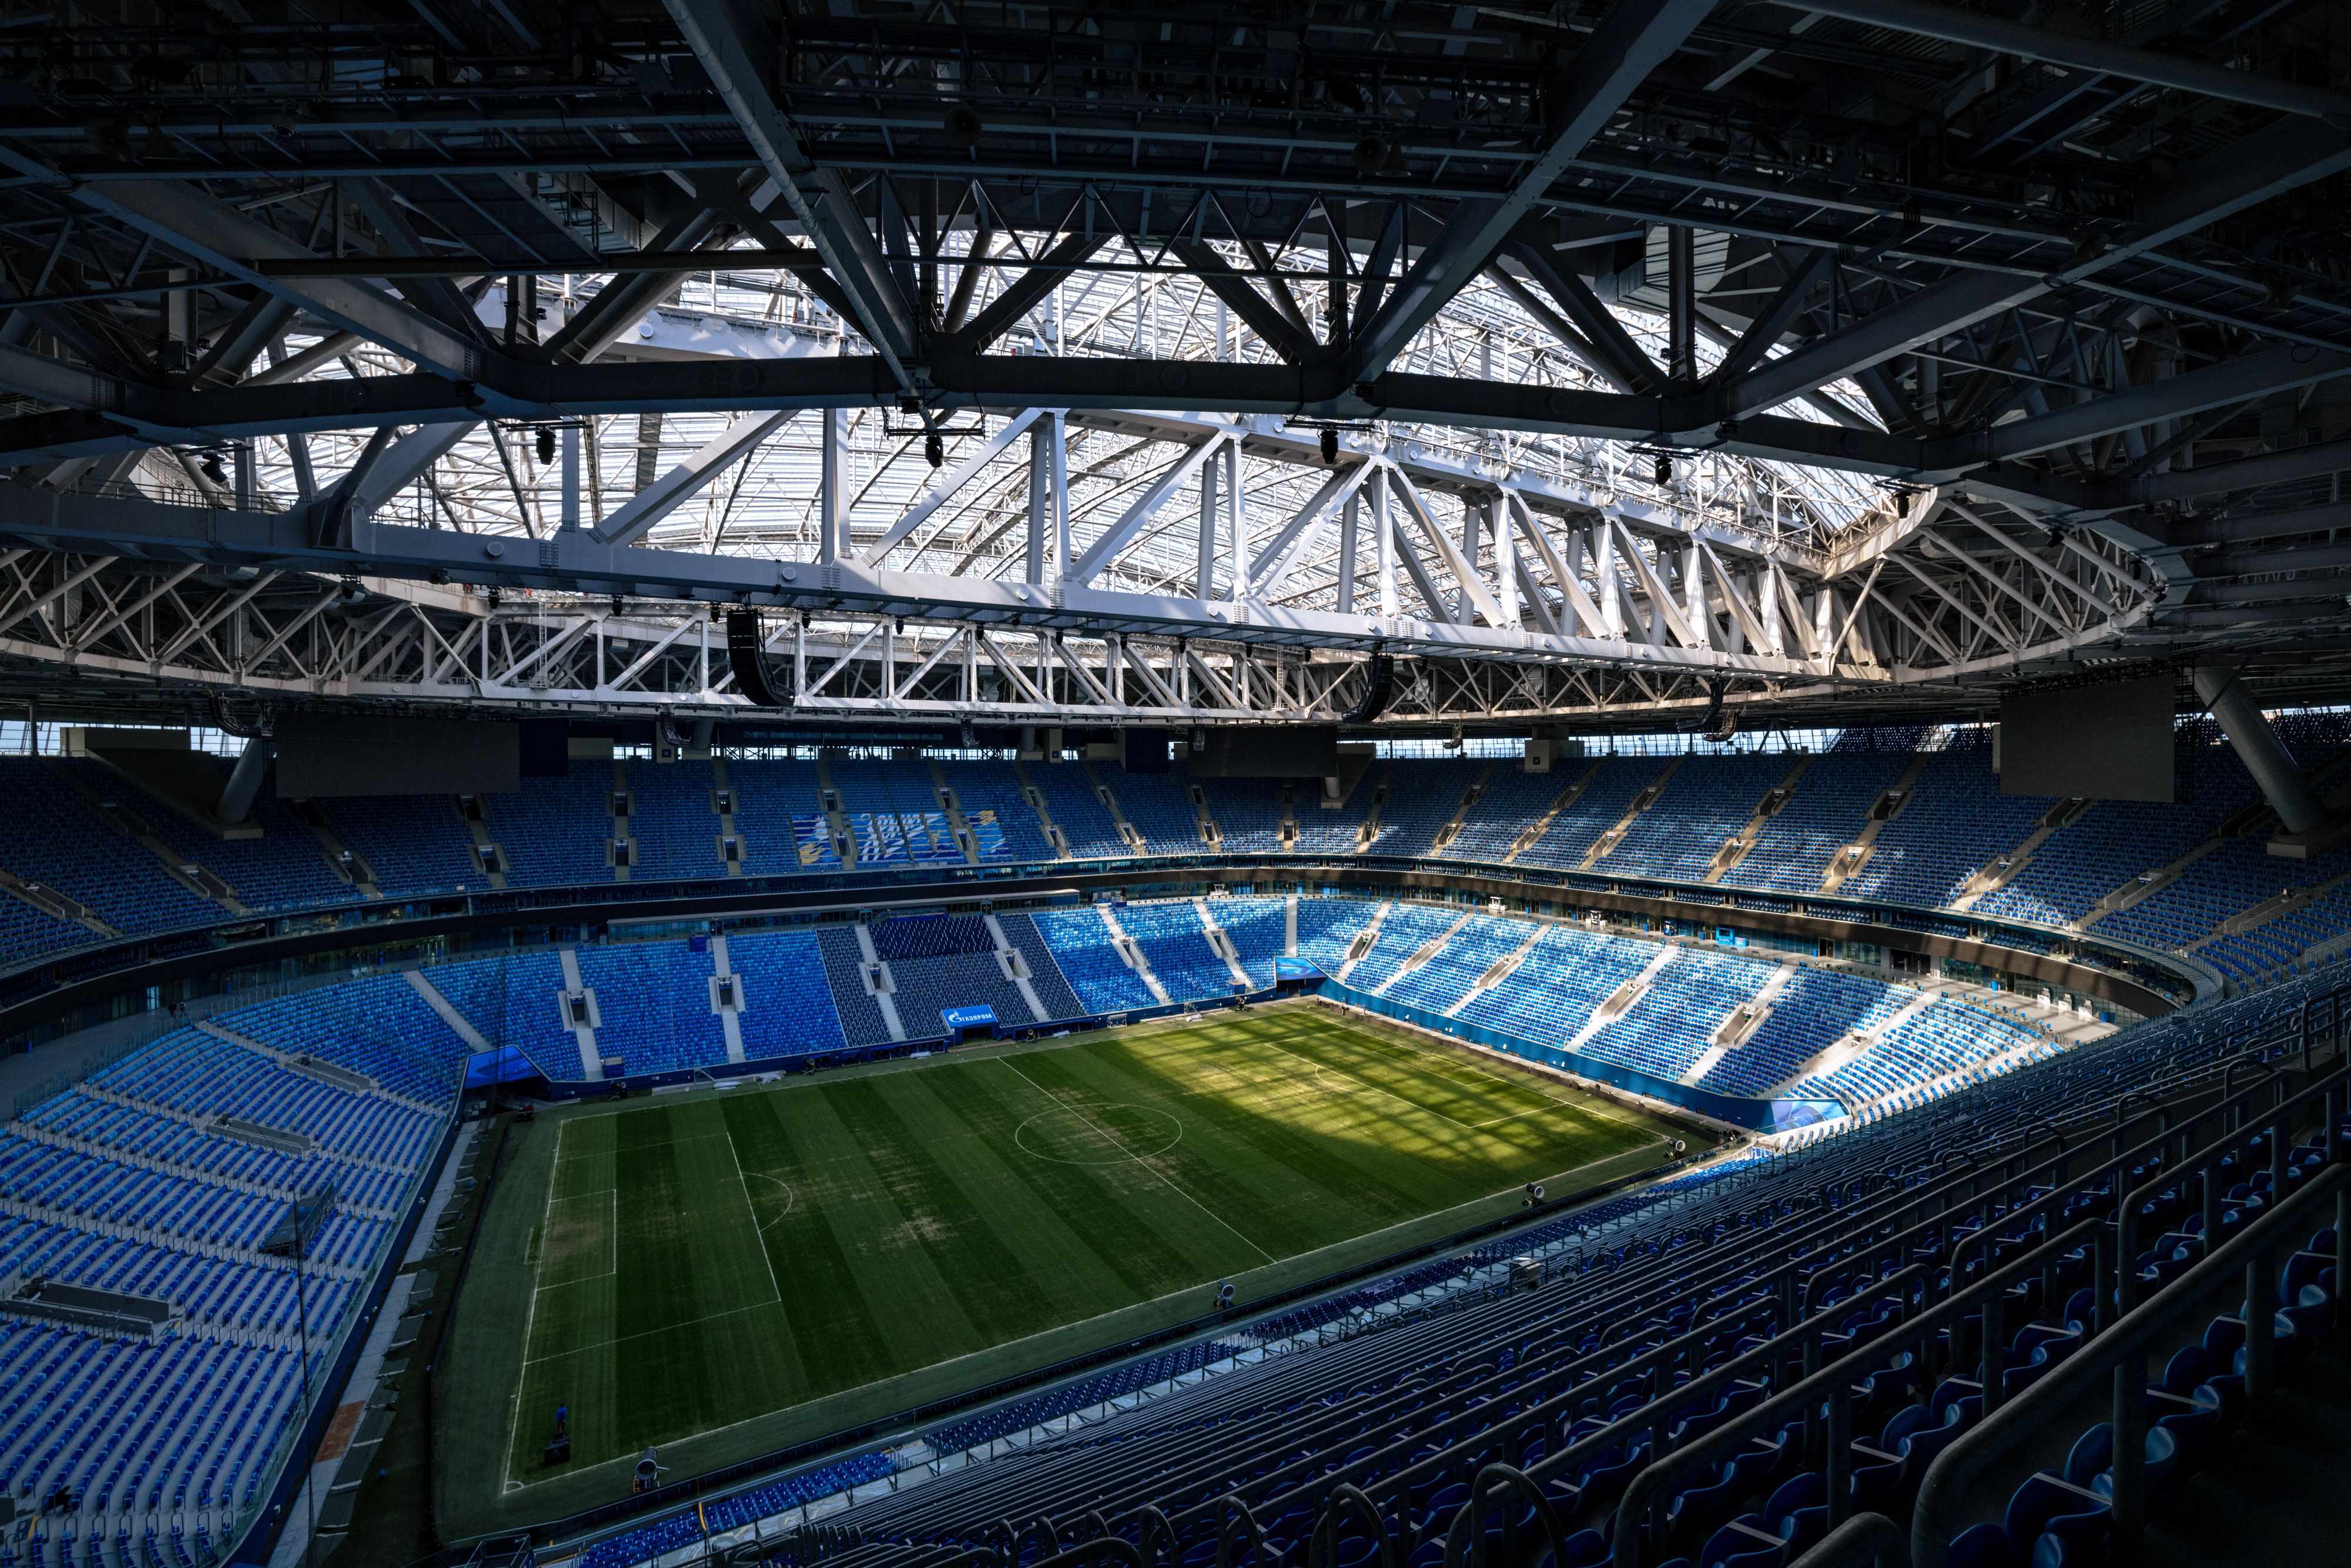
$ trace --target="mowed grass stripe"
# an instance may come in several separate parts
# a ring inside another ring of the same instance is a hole
[[[570,1406],[575,1450],[601,1455],[740,1420],[768,1408],[796,1380],[778,1288],[757,1235],[719,1106],[706,1102],[633,1112],[613,1117],[612,1168],[620,1203],[614,1274],[538,1293],[517,1434],[518,1458],[531,1453],[555,1405]]]
[[[839,1176],[820,1178],[784,1114],[781,1095],[729,1095],[723,1103],[726,1124],[747,1173],[763,1245],[786,1293],[786,1321],[809,1390],[856,1385],[885,1376],[895,1365],[891,1347],[865,1305],[863,1293],[839,1227],[838,1215],[846,1206],[831,1186]]]
[[[954,1095],[983,1140],[990,1161],[1004,1179],[989,1207],[1002,1203],[1006,1216],[1026,1214],[1013,1242],[1053,1268],[1070,1270],[1070,1312],[1083,1317],[1195,1283],[1207,1271],[1232,1267],[1245,1250],[1215,1228],[1202,1226],[1198,1212],[1143,1167],[1123,1160],[1112,1144],[1085,1131],[1003,1061],[972,1064],[937,1092]],[[1071,1137],[1095,1164],[1068,1164],[1047,1155],[1068,1152]],[[1023,1073],[1036,1054],[1022,1055]]]
[[[836,1103],[838,1092],[860,1082],[852,1080],[793,1100],[793,1132],[811,1180],[806,1197],[825,1217],[841,1248],[862,1310],[878,1333],[894,1367],[904,1368],[969,1353],[986,1343],[923,1242],[927,1216],[901,1207],[855,1130],[843,1120]]]
[[[1338,1020],[1288,1009],[1199,1026],[1096,1037],[1070,1045],[628,1109],[566,1123],[531,1255],[535,1289],[508,1475],[531,1481],[555,1404],[571,1406],[576,1469],[799,1406],[1293,1258],[1654,1143],[1663,1129],[1642,1116],[1594,1114],[1581,1099]]]
[[[828,1096],[848,1129],[858,1138],[897,1205],[913,1218],[912,1241],[929,1256],[982,1344],[998,1343],[1022,1325],[1051,1320],[1053,1305],[992,1218],[983,1214],[972,1193],[1000,1186],[998,1175],[970,1156],[986,1152],[973,1128],[927,1093],[909,1089],[917,1075],[867,1079],[841,1085]]]
[[[1186,1122],[1186,1136],[1153,1161],[1193,1197],[1274,1258],[1290,1256],[1384,1223],[1386,1216],[1413,1205],[1413,1197],[1380,1172],[1343,1161],[1333,1140],[1312,1128],[1309,1112],[1296,1106],[1277,1116],[1252,1102],[1251,1090],[1236,1088],[1219,1095],[1184,1095],[1165,1076],[1176,1057],[1152,1058],[1124,1050],[1123,1043],[1089,1052],[1055,1053],[1029,1070],[1053,1089],[1097,1103],[1158,1099]],[[1264,1260],[1252,1256],[1244,1268]]]

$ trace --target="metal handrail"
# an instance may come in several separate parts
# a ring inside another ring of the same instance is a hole
[[[1734,1446],[1792,1422],[1813,1406],[1826,1403],[1828,1438],[1823,1465],[1829,1524],[1842,1523],[1850,1505],[1850,1423],[1855,1363],[1886,1360],[1892,1350],[1916,1343],[1923,1349],[1947,1328],[1957,1333],[1971,1306],[1998,1297],[2055,1258],[2075,1249],[2099,1222],[2085,1221],[1959,1292],[1928,1307],[1900,1325],[1685,1447],[1656,1458],[1633,1478],[1616,1509],[1611,1560],[1614,1568],[1636,1568],[1645,1515],[1677,1474],[1728,1456]],[[1896,1282],[1927,1272],[1921,1264],[1887,1281],[1886,1294]],[[1447,1568],[1460,1568],[1449,1547]],[[1458,1534],[1464,1522],[1457,1517],[1453,1530]],[[1480,1500],[1473,1497],[1465,1513]]]
[[[1982,1469],[2040,1427],[2046,1416],[2083,1394],[2104,1374],[2116,1373],[2116,1406],[2145,1406],[2143,1359],[2147,1345],[2177,1319],[2201,1310],[2235,1269],[2246,1268],[2252,1310],[2247,1315],[2247,1396],[2257,1398],[2268,1389],[2255,1385],[2274,1331],[2274,1312],[2265,1309],[2265,1288],[2275,1251],[2324,1197],[2335,1197],[2339,1208],[2351,1180],[2351,1166],[2335,1166],[2211,1253],[2102,1335],[2076,1351],[2023,1395],[1946,1448],[1926,1472],[1915,1507],[1909,1548],[1913,1568],[1947,1568],[1953,1515],[1967,1490]],[[2125,1444],[2117,1424],[2113,1462],[2116,1500],[2144,1491],[2144,1442]],[[2117,1509],[2113,1528],[2124,1531],[2137,1525]]]
[[[1812,1270],[1804,1303],[1807,1318],[1815,1309],[1816,1287],[1831,1275],[1830,1264],[1861,1260],[1889,1250],[1904,1249],[1917,1238],[1950,1222],[1953,1211],[1947,1200],[1960,1182],[1979,1182],[1983,1173],[1970,1168],[1950,1178],[1872,1197],[1855,1204],[1834,1238],[1825,1239],[1810,1251],[1764,1273],[1755,1284],[1779,1279],[1790,1285],[1797,1274]],[[1999,1157],[2001,1169],[2016,1166],[2016,1174],[2004,1179],[1989,1193],[1971,1193],[1964,1208],[1976,1208],[1979,1198],[1987,1208],[2019,1181],[2028,1181],[2039,1157],[2053,1143],[2061,1160],[2065,1151],[2063,1133]],[[1401,1499],[1407,1488],[1436,1476],[1459,1462],[1458,1455],[1439,1453],[1380,1479],[1372,1489],[1379,1494]],[[1510,1418],[1494,1440],[1504,1445],[1526,1436],[1541,1422],[1547,1431],[1550,1419],[1559,1414],[1559,1405],[1581,1388],[1572,1381],[1562,1393]],[[1679,1354],[1702,1330],[1695,1327],[1691,1332],[1607,1369],[1622,1376],[1635,1375],[1646,1367]],[[1935,1216],[1892,1236],[1864,1243],[1850,1252],[1844,1250],[1857,1236],[1879,1233],[1890,1218],[1938,1200],[1945,1205]],[[1389,1449],[1416,1450],[1445,1431],[1475,1418],[1475,1412],[1465,1411],[1443,1422],[1398,1437]],[[1547,1473],[1565,1465],[1571,1457],[1603,1451],[1608,1445],[1595,1437],[1543,1462],[1539,1468]],[[1633,1432],[1664,1424],[1665,1417],[1654,1410],[1653,1405],[1625,1417],[1623,1426]],[[1545,1382],[1583,1370],[1588,1364],[1606,1358],[1609,1346],[1601,1351],[1541,1375]],[[2181,1073],[2166,1084],[2149,1086],[2152,1092],[2187,1087],[2189,1081],[2210,1075],[2211,1062]],[[2062,1184],[2051,1199],[2066,1197],[2107,1172],[2104,1166],[2096,1173]],[[1671,1391],[1677,1407],[1703,1396],[1699,1381]],[[1302,1473],[1312,1473],[1322,1461],[1310,1458],[1295,1461],[1289,1469]],[[1773,1342],[1775,1345],[1791,1340],[1802,1346],[1806,1336],[1797,1334],[1801,1322]],[[1987,1379],[1987,1406],[1997,1402],[1998,1377]],[[1989,1222],[1981,1229],[1959,1239],[1958,1246],[1991,1234]],[[1176,1514],[1177,1521],[1187,1521],[1212,1505],[1205,1505]],[[1506,1375],[1497,1372],[1471,1385],[1468,1392]],[[2104,1113],[2094,1113],[2074,1119],[2084,1124],[2102,1119]],[[2210,1092],[2209,1086],[2188,1089],[2189,1096]],[[2247,1055],[2269,1048],[2258,1041],[2248,1047]],[[2011,1220],[2033,1210],[2028,1207],[2001,1217]],[[1814,1186],[1810,1196],[1817,1197],[1831,1182]],[[1783,1308],[1792,1312],[1796,1304],[1783,1293]],[[1760,1239],[1745,1250],[1750,1252],[1769,1244]],[[1279,1469],[1272,1476],[1258,1478],[1257,1485],[1280,1477]],[[1855,1149],[1852,1157],[1867,1157],[1864,1150]],[[1997,1358],[1998,1352],[1987,1347],[1987,1356]],[[1375,1454],[1369,1463],[1376,1467],[1381,1456]],[[1735,1365],[1744,1368],[1749,1361],[1743,1357]],[[1997,1304],[1991,1309],[1992,1320],[1997,1321]]]
[[[1882,1513],[1864,1512],[1845,1521],[1791,1564],[1791,1568],[1909,1568],[1909,1542],[1897,1525]]]
[[[1869,1196],[1839,1214],[1834,1236],[1822,1239],[1810,1251],[1764,1273],[1758,1284],[1785,1273],[1788,1282],[1807,1270],[1814,1271],[1821,1285],[1843,1270],[1828,1265],[1849,1263],[1861,1268],[1870,1258],[1910,1242],[1974,1211],[1985,1212],[2006,1197],[2019,1182],[2029,1180],[2040,1158],[2053,1152],[2060,1163],[2057,1168],[2062,1173],[2068,1132],[2111,1118],[2110,1108],[2069,1118],[2062,1131],[2054,1121],[2050,1124],[2052,1136],[2019,1146],[1998,1157],[1998,1168],[2003,1173],[1988,1191],[1970,1191],[1959,1199],[1960,1183],[1978,1187],[1986,1173],[1974,1167],[1975,1154],[1965,1150],[1945,1150],[1935,1175],[1918,1186]],[[2195,1099],[2213,1092],[2209,1081],[2217,1067],[2230,1079],[2245,1066],[2267,1066],[2244,1060],[2267,1052],[2277,1043],[2257,1031],[2241,1052],[2224,1068],[2210,1060],[2133,1092]],[[1447,1465],[1459,1463],[1459,1455],[1437,1455],[1402,1474],[1384,1477],[1371,1489],[1381,1493],[1401,1492],[1399,1482],[1406,1484],[1440,1473]],[[2047,1200],[2035,1200],[2040,1208],[2029,1205],[1999,1217],[2010,1222],[2050,1207],[2050,1200],[2062,1200],[2108,1173],[2103,1166],[2096,1173],[2069,1181],[2059,1176],[2059,1191],[2047,1195]],[[1621,1375],[1636,1375],[1636,1367],[1647,1365],[1684,1349],[1690,1336],[1684,1334],[1614,1369]],[[1529,1433],[1538,1419],[1547,1420],[1559,1411],[1547,1400],[1540,1416],[1537,1410],[1523,1410],[1510,1421],[1500,1442]],[[1473,1395],[1489,1382],[1510,1375],[1496,1368],[1445,1392],[1449,1398]],[[1654,1270],[1642,1270],[1646,1278],[1628,1291],[1610,1293],[1608,1301],[1614,1303],[1655,1294]],[[1758,1237],[1747,1246],[1729,1249],[1718,1261],[1731,1267],[1770,1244]],[[1935,1214],[1888,1238],[1884,1232],[1887,1223],[1935,1205]],[[1590,1360],[1605,1358],[1605,1348],[1596,1358],[1582,1358],[1539,1375],[1547,1384],[1562,1374],[1571,1377],[1583,1370]],[[1205,1504],[1178,1511],[1171,1522],[1175,1527],[1188,1527],[1218,1506]],[[2007,1225],[1994,1227],[1988,1222],[1980,1229],[1957,1239],[1956,1247],[1980,1245]],[[1666,1419],[1666,1412],[1648,1407],[1625,1419],[1636,1431],[1644,1423],[1654,1427]],[[1390,1449],[1404,1447],[1406,1453],[1437,1433],[1437,1427],[1421,1429],[1410,1437],[1399,1437]],[[1698,1396],[1695,1385],[1673,1390],[1672,1408],[1678,1409]],[[1850,1169],[1855,1159],[1870,1157],[1875,1151],[1865,1146],[1854,1148],[1839,1163]],[[1698,1249],[1671,1256],[1677,1270],[1697,1260]],[[1808,1281],[1805,1306],[1810,1309],[1819,1292],[1816,1283]],[[1271,1475],[1256,1478],[1251,1490],[1280,1477],[1280,1469]],[[1289,1469],[1305,1472],[1316,1468],[1303,1459]],[[1783,1314],[1793,1311],[1795,1302],[1783,1293]],[[1998,1386],[1996,1376],[1988,1388],[1987,1406],[1997,1401],[1990,1390]],[[1951,1168],[1955,1158],[1967,1163],[1968,1167],[1954,1173]],[[1136,1516],[1131,1512],[1121,1521],[1122,1529],[1132,1525]],[[1840,1185],[1854,1182],[1851,1174],[1835,1177]],[[1883,1294],[1883,1283],[1868,1281],[1868,1285]],[[1593,1314],[1578,1313],[1574,1321],[1586,1322]],[[1740,1191],[1740,1183],[1727,1184],[1728,1191]],[[1458,1422],[1468,1418],[1468,1412],[1451,1419]],[[1782,1167],[1782,1160],[1774,1158],[1769,1165]],[[1327,1511],[1332,1500],[1326,1496],[1322,1504]],[[1764,1179],[1764,1172],[1758,1170],[1754,1179]],[[1568,1391],[1573,1392],[1577,1386],[1570,1382]],[[1769,1175],[1778,1176],[1782,1170],[1772,1170]],[[1344,1411],[1334,1407],[1334,1416]],[[1377,1468],[1375,1459],[1367,1468]],[[1719,1322],[1706,1326],[1719,1328]]]

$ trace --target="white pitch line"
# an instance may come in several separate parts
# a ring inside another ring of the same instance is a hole
[[[725,1133],[729,1145],[730,1155],[737,1166],[739,1188],[746,1205],[747,1215],[754,1225],[755,1238],[765,1235],[759,1225],[755,1207],[749,1196],[747,1178],[729,1126]],[[773,1301],[779,1304],[782,1301],[779,1284],[775,1274],[772,1261],[762,1241],[758,1249],[769,1274]]]
[[[1146,1157],[1134,1155],[1105,1130],[1019,1069],[1010,1056],[998,1058],[1032,1088],[1071,1113],[1103,1138],[1127,1158],[1151,1173],[1175,1192],[1255,1250],[1270,1264],[1279,1260],[1151,1164]]]
[[[555,1175],[562,1158],[564,1138],[571,1121],[568,1118],[558,1124],[557,1147],[549,1168],[547,1197],[543,1203],[539,1249],[532,1267],[532,1291],[527,1314],[524,1339],[525,1359],[522,1364],[526,1370],[532,1364],[529,1355],[538,1297],[542,1288],[539,1283],[547,1249],[547,1233],[555,1191]],[[516,1489],[511,1475],[514,1439],[518,1428],[519,1401],[524,1378],[518,1375],[514,1396],[510,1403],[509,1434],[502,1464],[502,1492]]]
[[[579,1346],[525,1362],[526,1367],[543,1364],[619,1344],[633,1339],[669,1333],[731,1316],[761,1310],[778,1301],[763,1301],[629,1333],[601,1342]]]

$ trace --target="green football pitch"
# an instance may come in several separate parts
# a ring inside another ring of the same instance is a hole
[[[1176,1304],[1169,1322],[1207,1311],[1216,1281],[1295,1283],[1323,1272],[1309,1256],[1359,1242],[1348,1262],[1384,1255],[1383,1230],[1399,1245],[1509,1210],[1508,1194],[1531,1180],[1594,1181],[1647,1165],[1676,1127],[1553,1080],[1310,1005],[914,1063],[905,1070],[735,1088],[559,1119],[542,1210],[524,1249],[519,1371],[506,1416],[504,1492],[958,1359],[972,1363],[967,1386],[1011,1369],[980,1353],[1155,1301]],[[569,1407],[574,1463],[551,1473],[538,1455],[559,1405]]]

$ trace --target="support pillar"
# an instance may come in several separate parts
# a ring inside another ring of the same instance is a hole
[[[267,738],[256,737],[248,738],[225,786],[214,813],[224,822],[236,823],[247,821],[266,773],[274,744]]]
[[[827,566],[838,563],[846,497],[841,462],[845,434],[845,413],[840,409],[828,409],[821,414],[821,457],[819,507],[819,560]]]
[[[1673,225],[1668,230],[1669,378],[1678,386],[1694,385],[1697,381],[1694,231],[1686,225]]]
[[[2226,667],[2199,665],[2193,673],[2194,686],[2289,833],[2309,832],[2323,824],[2326,814],[2308,782],[2268,722],[2252,691],[2241,681],[2238,672]]]
[[[1343,615],[1354,614],[1354,581],[1357,567],[1356,557],[1360,507],[1358,495],[1350,495],[1343,507],[1338,550],[1336,612]]]

